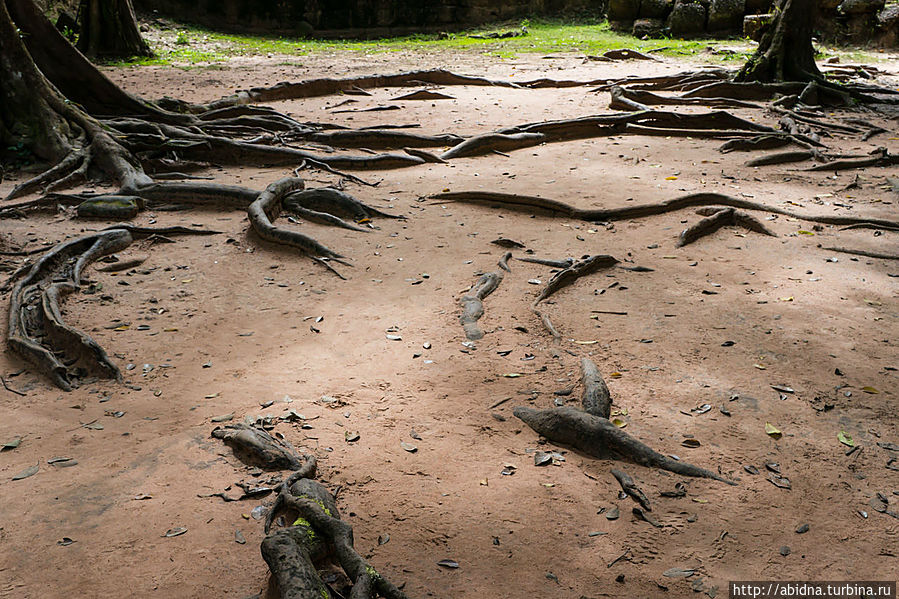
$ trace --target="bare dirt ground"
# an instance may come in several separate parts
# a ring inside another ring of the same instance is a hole
[[[379,186],[346,185],[357,198],[408,217],[405,221],[378,220],[369,234],[303,224],[297,226],[354,261],[343,282],[309,260],[249,236],[243,211],[143,212],[136,223],[205,225],[224,234],[130,249],[121,255],[149,254],[143,266],[119,275],[89,272],[101,291],[73,296],[64,304],[67,321],[89,332],[123,369],[129,387],[103,381],[62,393],[9,353],[0,354],[0,374],[25,397],[0,389],[0,442],[22,436],[21,446],[0,455],[0,597],[250,597],[263,590],[268,573],[259,553],[263,525],[250,512],[274,498],[227,503],[208,495],[256,478],[210,433],[218,416],[280,415],[293,409],[307,420],[276,426],[290,441],[320,457],[320,479],[337,490],[343,517],[354,526],[357,549],[412,597],[695,597],[694,590],[726,597],[728,581],[754,579],[894,580],[899,569],[899,520],[868,505],[879,491],[899,511],[899,473],[885,466],[896,454],[876,443],[899,443],[896,415],[899,263],[823,251],[819,243],[897,253],[897,233],[822,227],[783,216],[763,221],[779,235],[773,239],[730,227],[683,249],[674,248],[678,232],[699,218],[691,209],[607,226],[483,206],[433,203],[423,197],[445,190],[492,190],[544,196],[587,208],[655,202],[698,190],[718,191],[810,214],[859,214],[897,219],[899,200],[884,179],[896,173],[874,169],[842,173],[805,172],[803,164],[748,169],[745,153],[718,154],[718,141],[631,136],[578,141],[392,171],[355,173]],[[209,101],[243,87],[314,77],[393,72],[433,66],[513,81],[538,77],[583,78],[678,72],[686,63],[585,63],[578,57],[497,59],[483,56],[398,53],[364,56],[338,54],[236,61],[225,69],[142,68],[109,70],[110,77],[139,95]],[[471,134],[527,122],[606,112],[608,96],[579,88],[542,90],[456,87],[441,89],[455,100],[392,102],[407,89],[377,89],[348,108],[398,104],[401,110],[333,114],[338,95],[276,104],[299,120],[345,124],[420,123],[422,132]],[[735,487],[566,452],[559,465],[534,466],[538,436],[511,415],[516,405],[577,404],[579,357],[591,356],[605,376],[629,432],[658,449],[739,480]],[[489,242],[501,236],[517,240],[544,258],[608,253],[654,272],[602,271],[557,294],[547,309],[565,339],[556,347],[528,306],[552,269],[516,261],[497,292],[486,299],[485,337],[468,348],[458,320],[460,295],[506,251]],[[3,237],[10,245],[32,247],[98,228],[101,224],[47,215],[3,222]],[[609,469],[627,470],[649,494],[660,529],[634,517]],[[292,169],[211,169],[216,181],[261,188]],[[890,131],[869,141],[827,139],[833,148],[864,153],[881,144],[898,153],[896,122],[881,121]],[[776,462],[793,489],[778,488],[767,479],[767,462]],[[305,171],[308,188],[337,182],[331,174]],[[682,479],[688,491],[684,498],[659,497]],[[863,448],[851,454],[836,438],[842,430]],[[78,465],[62,468],[46,462],[56,456],[73,457]],[[38,474],[13,482],[12,476],[38,462]],[[739,110],[739,115],[775,123],[764,111]],[[688,579],[663,576],[671,567],[695,571]],[[779,440],[765,434],[766,421],[784,432]],[[680,445],[687,436],[701,441],[697,449]],[[457,570],[437,566],[445,558],[459,562]],[[183,536],[163,536],[176,526],[188,528]],[[599,512],[619,507],[617,521]]]

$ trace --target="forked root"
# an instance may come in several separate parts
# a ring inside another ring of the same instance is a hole
[[[277,244],[296,248],[337,273],[325,260],[333,260],[349,266],[341,255],[331,250],[310,237],[298,232],[279,228],[273,225],[272,221],[277,218],[281,208],[281,200],[289,193],[303,189],[304,185],[301,179],[290,177],[285,177],[269,185],[247,209],[248,214],[253,230],[264,240]]]
[[[352,527],[341,519],[333,496],[324,486],[310,478],[312,474],[307,470],[297,472],[285,480],[265,523],[266,536],[261,545],[262,554],[272,574],[272,583],[281,599],[318,599],[335,596],[322,580],[318,573],[319,567],[332,560],[340,566],[352,584],[348,596],[353,599],[373,599],[380,596],[389,599],[406,599],[405,594],[370,565],[354,548]],[[287,515],[292,525],[270,532],[272,523],[281,515]]]
[[[769,236],[776,237],[775,233],[771,231],[761,222],[747,213],[732,208],[718,207],[710,207],[697,210],[698,214],[707,215],[702,220],[686,229],[680,234],[676,247],[682,247],[694,242],[703,237],[711,234],[725,226],[740,226],[752,231]]]
[[[59,387],[68,391],[77,386],[80,378],[89,375],[120,380],[121,374],[117,366],[110,361],[105,351],[90,336],[63,323],[59,303],[61,299],[79,288],[82,273],[85,267],[100,257],[127,248],[132,242],[132,235],[124,229],[113,229],[61,243],[45,254],[34,264],[29,272],[13,289],[10,305],[7,338],[9,347],[45,374]]]
[[[538,410],[527,407],[516,407],[512,413],[527,425],[551,442],[570,446],[589,455],[602,459],[625,459],[644,466],[663,469],[681,475],[713,479],[732,485],[736,483],[708,470],[663,455],[628,434],[604,417],[605,406],[602,402],[593,403],[594,393],[584,393],[584,410],[568,406],[544,410]],[[585,384],[589,379],[592,385],[600,373],[588,370],[592,362],[585,360],[582,364],[588,366],[584,371]],[[597,390],[598,394],[602,395],[602,390]]]

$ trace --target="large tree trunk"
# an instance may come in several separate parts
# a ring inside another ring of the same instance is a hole
[[[0,0],[0,79],[3,83],[0,87],[0,136],[3,146],[24,146],[40,158],[55,162],[66,156],[72,150],[72,139],[77,135],[68,120],[56,112],[51,105],[51,98],[60,96],[38,69],[24,45],[19,29],[13,22],[4,2]]]
[[[6,4],[15,26],[25,34],[22,38],[38,70],[57,87],[64,97],[76,103],[92,115],[145,115],[161,112],[147,102],[122,90],[107,78],[65,39],[38,9],[32,0],[6,0]]]
[[[152,52],[140,33],[131,0],[81,0],[80,6],[81,20],[81,31],[78,42],[78,49],[89,57],[124,58],[135,56],[152,56]]]
[[[814,50],[812,44],[813,25],[816,6],[815,0],[778,0],[775,9],[775,18],[762,38],[756,52],[743,67],[736,77],[737,82],[803,81],[822,80],[823,78],[814,60]]]
[[[0,89],[0,133],[6,146],[24,146],[38,157],[58,165],[45,175],[70,182],[76,178],[83,180],[89,167],[97,168],[128,189],[151,183],[136,160],[99,122],[76,105],[90,84],[87,77],[93,73],[113,90],[119,89],[100,73],[57,32],[30,0],[0,0]],[[58,38],[64,45],[55,62],[56,71],[85,76],[80,95],[69,96],[48,79],[41,65],[33,57],[31,48],[38,52],[46,52],[41,43],[26,47],[26,41],[46,29],[50,34],[37,38],[54,48],[51,42]],[[140,107],[146,103],[119,90],[121,96]],[[80,68],[79,60],[84,61],[86,68]]]

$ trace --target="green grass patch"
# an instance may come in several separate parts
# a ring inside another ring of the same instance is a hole
[[[670,56],[696,56],[707,62],[736,62],[745,60],[751,49],[737,41],[660,39],[642,40],[612,31],[607,22],[579,22],[537,21],[528,23],[528,35],[504,39],[473,39],[470,35],[520,28],[520,23],[501,25],[447,34],[419,35],[371,40],[317,40],[298,37],[236,35],[187,26],[164,30],[155,29],[147,36],[158,58],[129,64],[188,64],[223,62],[234,56],[302,56],[310,54],[335,51],[369,54],[407,51],[422,52],[460,52],[483,53],[509,59],[520,53],[552,54],[557,53],[578,53],[598,55],[612,49],[626,48]],[[741,46],[738,52],[717,54],[707,50],[723,43]]]

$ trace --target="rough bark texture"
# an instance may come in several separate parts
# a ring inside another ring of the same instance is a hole
[[[89,57],[124,58],[135,56],[153,56],[152,52],[141,36],[131,0],[81,0],[80,6],[81,20],[81,31],[78,42],[78,49]]]
[[[735,81],[742,82],[805,81],[824,79],[815,63],[812,39],[814,16],[816,5],[813,0],[778,0],[773,23],[761,39],[758,49],[737,75]]]
[[[69,124],[63,117],[55,113],[48,102],[48,96],[53,93],[51,86],[36,67],[24,45],[18,29],[11,17],[4,2],[0,2],[0,79],[3,83],[0,88],[0,133],[4,147],[25,144],[36,155],[43,159],[56,161],[62,159],[71,149],[70,137],[73,133]]]

